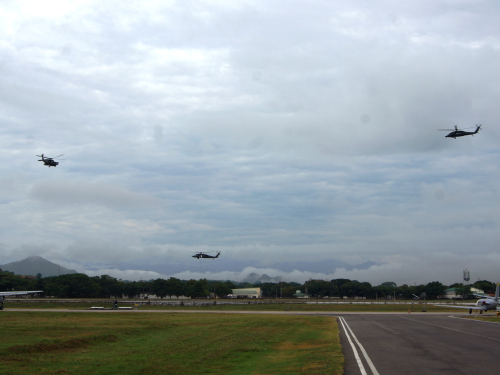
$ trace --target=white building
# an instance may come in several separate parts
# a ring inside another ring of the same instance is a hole
[[[262,298],[262,293],[261,288],[246,288],[242,289],[232,289],[232,295],[236,297],[237,298]]]
[[[461,299],[462,297],[461,295],[457,294],[457,292],[458,288],[449,288],[444,291],[444,293],[443,297],[447,299]],[[483,294],[484,296],[484,291],[473,287],[471,287],[469,295],[470,294]]]

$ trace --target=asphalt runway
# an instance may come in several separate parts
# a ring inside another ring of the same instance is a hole
[[[7,307],[4,311],[71,312],[106,313],[156,313],[247,314],[300,315],[316,315],[336,317],[338,321],[341,341],[345,360],[345,375],[382,375],[461,374],[471,375],[485,371],[495,373],[495,358],[500,355],[500,324],[462,319],[469,314],[431,313],[367,313],[351,312],[347,313],[331,312],[241,311],[159,310],[76,310],[54,309],[11,309]]]
[[[339,324],[341,341],[346,362],[345,367],[345,375],[372,374],[390,375],[439,374],[477,374],[485,371],[495,373],[495,360],[500,354],[500,324],[476,321],[459,318],[460,314],[452,318],[449,313],[445,315],[403,314],[350,315],[339,314]]]

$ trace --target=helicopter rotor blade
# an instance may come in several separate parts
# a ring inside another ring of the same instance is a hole
[[[64,155],[65,154],[60,154],[62,155],[59,155],[53,158],[57,158]]]

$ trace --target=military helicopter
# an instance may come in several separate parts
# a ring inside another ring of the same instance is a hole
[[[455,129],[437,129],[440,131],[452,131],[448,135],[444,136],[448,138],[452,138],[456,139],[458,137],[477,134],[481,127],[481,124],[477,125],[476,124],[476,129],[474,132],[470,132],[462,130],[459,130],[455,124]]]
[[[62,154],[53,158],[45,157],[44,158],[44,154],[40,155],[35,155],[37,156],[43,158],[37,161],[43,161],[45,166],[46,165],[50,167],[49,168],[52,166],[55,167],[60,163],[55,161],[54,160],[54,159],[64,155],[65,154]],[[64,159],[59,159],[62,160],[66,160]]]
[[[199,258],[204,258],[215,259],[219,257],[220,253],[219,251],[216,256],[209,255],[205,253],[201,252],[199,252],[192,256],[194,258],[201,259]]]

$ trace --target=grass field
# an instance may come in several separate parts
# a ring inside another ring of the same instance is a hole
[[[142,305],[138,308],[142,310],[191,310],[214,311],[226,311],[230,310],[241,311],[284,311],[287,305],[290,311],[308,311],[341,312],[408,312],[408,308],[413,312],[421,312],[422,306],[426,307],[427,312],[456,312],[460,310],[446,307],[441,307],[428,304],[426,305],[417,304],[411,305],[386,303],[388,304],[311,304],[263,303],[255,304],[254,303],[239,305],[224,305],[192,306],[174,306],[152,305]],[[76,309],[84,309],[96,306],[111,308],[112,304],[108,299],[101,302],[91,303],[74,302],[70,303],[46,302],[25,302],[7,301],[5,305],[5,309],[14,308],[24,308],[28,309],[32,308],[41,309],[45,308]],[[119,302],[119,306],[134,306],[131,304],[127,304]]]
[[[199,315],[195,314],[105,314],[34,312],[10,312],[6,310],[0,313],[0,374],[184,374],[343,374],[343,361],[336,319],[327,317],[220,314]]]

